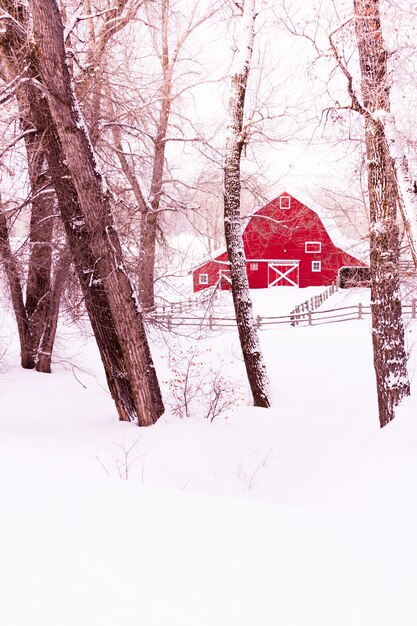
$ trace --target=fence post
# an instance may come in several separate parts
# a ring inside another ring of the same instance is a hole
[[[209,316],[209,329],[212,330],[213,328],[213,318],[211,313]]]
[[[171,320],[171,316],[172,315],[168,314],[167,319],[167,326],[168,330],[171,330],[172,325]]]
[[[259,330],[261,326],[261,321],[262,319],[260,315],[257,315],[256,320],[256,325]]]
[[[412,319],[415,319],[416,317],[416,300],[414,299],[412,299],[411,306],[411,315]]]
[[[311,325],[312,325],[312,313],[310,309],[308,312],[308,324]]]
[[[363,307],[362,303],[358,303],[358,319],[363,319]]]

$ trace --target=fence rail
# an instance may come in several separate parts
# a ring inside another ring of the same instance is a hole
[[[320,325],[348,321],[359,320],[363,319],[371,314],[371,306],[359,303],[355,305],[325,310],[309,309],[297,312],[295,308],[289,315],[281,316],[256,316],[256,324],[258,329],[276,326],[289,325],[294,327]],[[152,324],[160,325],[170,330],[178,329],[184,326],[202,329],[217,330],[225,328],[232,328],[236,326],[235,317],[217,317],[210,314],[200,316],[180,313],[165,313],[155,311],[147,315],[147,320]],[[403,305],[403,316],[417,319],[417,301],[413,299],[411,303]]]

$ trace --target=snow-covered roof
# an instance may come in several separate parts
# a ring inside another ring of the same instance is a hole
[[[218,261],[217,257],[227,252],[227,250],[226,246],[222,246],[207,255],[196,265],[192,267],[192,271],[196,270],[206,264],[207,262],[212,261],[219,263],[229,264],[226,262]]]

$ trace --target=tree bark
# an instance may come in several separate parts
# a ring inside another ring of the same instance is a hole
[[[0,207],[0,257],[3,263],[16,319],[20,343],[21,366],[26,369],[32,369],[36,366],[32,347],[32,342],[30,333],[29,322],[24,303],[22,287],[18,271],[9,240],[8,224],[2,207]]]
[[[44,133],[43,124],[39,125],[30,100],[31,87],[25,80],[16,91],[16,97],[19,113],[19,120],[25,145],[31,197],[31,213],[29,239],[30,250],[26,284],[26,296],[24,304],[29,328],[29,335],[33,357],[33,366],[37,362],[39,345],[45,327],[48,323],[47,314],[51,289],[52,259],[55,195],[50,183],[45,156]],[[0,39],[0,53],[3,71],[9,81],[15,80],[22,76],[35,78],[28,57],[28,45],[23,35],[27,22],[26,10],[21,6],[8,0],[0,0],[0,7],[6,10],[15,21],[9,19]],[[16,317],[21,319],[21,310],[16,310]],[[23,352],[27,351],[25,346]]]
[[[70,266],[70,258],[67,250],[62,250],[57,265],[52,283],[51,293],[48,299],[48,309],[42,335],[39,341],[39,346],[37,354],[36,370],[43,373],[51,373],[52,354],[54,345],[58,322],[61,298]]]
[[[77,262],[78,275],[85,274],[82,283],[84,292],[101,286],[100,294],[108,305],[98,317],[97,300],[91,320],[94,330],[101,338],[100,345],[106,344],[105,357],[110,357],[110,363],[105,364],[108,379],[116,376],[118,391],[118,409],[122,419],[138,419],[139,425],[152,425],[164,411],[161,395],[146,336],[141,312],[138,307],[133,289],[124,267],[119,239],[113,223],[109,194],[104,187],[104,182],[96,164],[94,155],[71,84],[68,68],[66,64],[61,15],[54,0],[31,0],[35,44],[40,73],[51,113],[59,138],[56,143],[60,145],[74,184],[79,206],[74,205],[69,207],[73,214],[66,222],[67,232],[73,229],[76,237],[86,243],[85,258],[86,264]],[[111,334],[114,341],[113,345],[108,345]],[[74,252],[80,252],[79,244]]]
[[[389,86],[387,72],[387,54],[382,35],[378,0],[354,0],[355,26],[362,78],[361,89],[365,109],[368,113],[365,117],[365,135],[367,158],[370,211],[370,254],[372,329],[374,364],[376,375],[380,426],[384,426],[395,417],[395,408],[404,396],[409,395],[410,387],[407,371],[407,356],[405,351],[399,276],[399,233],[397,223],[397,208],[398,196],[395,173],[386,142],[383,124],[371,114],[378,110],[389,111]]]
[[[54,209],[56,201],[56,196],[49,179],[42,136],[37,132],[25,136],[25,140],[28,163],[29,177],[33,199],[31,205],[31,214],[29,240],[30,252],[26,286],[25,306],[30,326],[34,354],[37,361],[37,353],[44,328],[48,324],[47,315],[51,293],[52,259],[54,219]],[[28,121],[24,119],[22,126],[32,126]]]
[[[244,144],[243,122],[245,97],[253,45],[255,16],[255,0],[244,0],[242,19],[242,31],[239,43],[238,57],[232,78],[231,93],[229,104],[229,120],[224,162],[224,220],[226,244],[230,266],[231,287],[240,342],[247,374],[255,406],[270,407],[269,390],[269,382],[259,342],[250,295],[242,236],[242,227],[240,211],[240,197],[241,187],[240,164],[242,148]]]
[[[400,134],[397,128],[395,117],[391,112],[379,111],[377,117],[383,124],[385,138],[388,152],[391,159],[394,173],[395,174],[399,208],[415,269],[417,270],[417,195],[415,191],[409,167],[408,160],[406,156],[404,143]]]

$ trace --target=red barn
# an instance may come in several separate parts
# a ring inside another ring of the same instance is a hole
[[[325,286],[335,282],[340,268],[344,266],[364,267],[365,264],[335,245],[317,213],[285,192],[249,217],[243,235],[243,240],[250,288],[263,288],[281,286],[307,287],[312,286]],[[227,252],[223,250],[193,270],[193,284],[195,292],[216,284],[219,280],[221,288],[228,289],[230,284],[228,278],[229,273]]]

